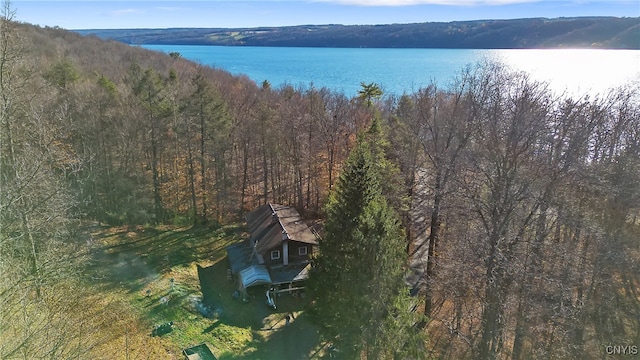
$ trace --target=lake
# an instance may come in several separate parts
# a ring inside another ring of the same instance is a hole
[[[484,60],[494,60],[503,62],[514,69],[528,72],[534,79],[549,82],[553,90],[559,92],[566,91],[575,96],[602,93],[609,89],[640,79],[640,50],[590,50],[586,49],[514,50],[431,49],[328,48],[199,46],[193,45],[143,45],[148,49],[164,52],[178,52],[185,58],[207,65],[226,70],[236,75],[243,74],[258,83],[268,80],[274,88],[284,84],[323,87],[352,96],[356,95],[361,83],[377,82],[386,93],[399,95],[412,92],[435,81],[440,87],[447,87],[463,68]]]

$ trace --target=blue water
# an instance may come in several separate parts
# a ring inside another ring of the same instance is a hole
[[[266,80],[275,88],[283,85],[325,87],[352,96],[356,95],[361,83],[378,83],[386,93],[399,95],[412,92],[433,82],[446,88],[466,66],[485,60],[500,60],[517,70],[530,72],[536,80],[552,82],[557,91],[569,90],[575,92],[602,92],[609,88],[621,85],[640,76],[640,51],[600,50],[484,50],[462,49],[395,49],[329,48],[261,47],[239,47],[176,45],[144,45],[148,49],[165,52],[178,52],[184,57],[202,64],[224,69],[236,75],[245,75],[259,84]]]

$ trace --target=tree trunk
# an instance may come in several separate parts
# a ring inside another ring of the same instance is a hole
[[[547,236],[547,216],[548,204],[545,197],[542,203],[537,221],[535,239],[530,250],[531,256],[530,266],[525,269],[525,276],[520,286],[520,290],[516,324],[514,339],[512,350],[512,360],[518,360],[523,353],[524,341],[527,336],[528,325],[526,321],[529,309],[529,296],[532,290],[536,289],[536,284],[534,284],[534,279],[538,278],[542,271],[541,265],[542,253],[542,246]]]
[[[201,180],[202,214],[202,221],[206,223],[208,216],[207,197],[206,184],[207,186],[206,171],[206,162],[205,158],[206,150],[205,146],[206,130],[205,124],[204,105],[201,98],[200,105],[200,158],[199,156],[200,164]]]
[[[190,139],[188,139],[188,143],[187,147],[188,151],[187,153],[188,157],[187,156],[188,165],[189,187],[191,195],[191,206],[193,219],[193,225],[196,225],[198,221],[197,208],[197,199],[195,189],[195,178],[194,180],[195,171],[193,161],[193,153]]]
[[[153,116],[151,116],[151,145],[152,149],[151,154],[152,158],[151,159],[152,172],[154,195],[154,200],[155,216],[156,222],[162,222],[164,219],[162,202],[160,190],[160,181],[158,167],[158,143],[156,137],[156,132],[155,125],[153,120]]]
[[[504,300],[502,294],[502,278],[500,266],[498,263],[498,250],[497,246],[499,237],[497,233],[493,233],[489,238],[490,249],[486,262],[484,307],[481,319],[481,330],[482,336],[477,358],[483,360],[492,360],[496,359],[501,347],[503,326],[502,321],[502,305]]]
[[[243,171],[242,180],[241,193],[240,210],[243,210],[245,207],[245,200],[246,192],[248,177],[248,172],[249,160],[248,149],[249,145],[247,139],[243,143],[243,156],[242,161]]]
[[[482,336],[477,359],[486,360],[495,360],[502,346],[502,333],[503,329],[501,304],[503,302],[500,295],[501,290],[498,285],[496,279],[493,283],[489,282],[485,293],[485,299],[486,303],[483,311],[481,320],[482,332]]]
[[[432,301],[433,303],[432,294],[433,293],[432,286],[433,279],[435,272],[435,268],[436,248],[439,237],[440,227],[440,207],[442,199],[439,173],[436,177],[436,182],[434,200],[430,226],[430,233],[428,241],[428,257],[426,275],[427,280],[426,283],[425,308],[424,312],[425,316],[430,316],[432,309]]]
[[[263,178],[263,200],[264,204],[268,204],[268,176],[269,172],[267,158],[267,152],[265,142],[263,138],[262,147],[262,156]]]

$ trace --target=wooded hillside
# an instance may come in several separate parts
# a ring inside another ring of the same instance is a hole
[[[307,25],[283,27],[241,28],[228,29],[218,28],[149,29],[104,30],[78,30],[82,34],[94,34],[105,39],[111,39],[131,44],[161,44],[251,46],[385,48],[451,48],[494,49],[550,48],[640,49],[640,18],[581,17],[577,18],[539,18],[504,20],[487,20],[375,25]]]
[[[606,346],[640,344],[640,89],[632,84],[595,97],[568,98],[498,64],[476,64],[461,72],[451,89],[433,85],[400,97],[381,96],[375,84],[364,84],[361,96],[351,98],[324,88],[258,85],[247,79],[172,56],[72,32],[11,22],[11,10],[5,7],[0,28],[0,270],[0,358],[121,358],[124,349],[106,345],[117,332],[115,303],[98,309],[87,305],[101,301],[85,295],[93,282],[82,270],[89,239],[81,232],[80,222],[92,221],[114,225],[174,224],[204,226],[241,221],[244,212],[268,201],[295,206],[305,217],[322,218],[324,204],[359,133],[378,119],[385,137],[381,143],[399,171],[385,184],[388,201],[403,218],[406,234],[407,264],[414,253],[426,249],[430,256],[416,290],[430,321],[426,324],[431,352],[443,358],[598,358],[606,355]]]

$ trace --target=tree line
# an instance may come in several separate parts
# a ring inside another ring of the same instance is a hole
[[[362,25],[305,25],[277,27],[241,28],[140,29],[77,30],[83,35],[94,34],[104,39],[110,39],[132,44],[169,44],[235,46],[331,47],[358,48],[404,48],[499,49],[564,48],[639,49],[639,34],[635,29],[639,17],[564,17],[559,18],[536,18],[414,23],[404,24]]]
[[[380,172],[387,176],[376,184],[406,229],[401,245],[405,263],[424,246],[428,255],[418,290],[431,355],[447,358],[584,358],[603,353],[606,345],[638,344],[640,337],[639,265],[640,157],[640,99],[637,86],[631,85],[596,96],[577,98],[551,92],[545,85],[493,62],[462,68],[453,86],[442,89],[435,84],[401,96],[383,96],[373,84],[363,84],[361,95],[351,98],[323,87],[285,85],[274,89],[267,81],[257,85],[245,77],[235,77],[222,70],[196,65],[175,54],[170,56],[61,30],[16,23],[8,3],[3,6],[0,64],[0,246],[2,282],[0,286],[0,357],[69,357],[99,345],[82,342],[88,329],[71,334],[64,322],[91,322],[87,317],[60,319],[54,309],[71,308],[82,301],[78,267],[86,255],[78,223],[89,219],[112,225],[174,223],[212,226],[241,219],[242,213],[268,201],[291,205],[309,217],[324,218],[328,195],[334,191],[350,151],[358,148],[357,135],[379,125],[379,144],[390,164]],[[383,208],[377,194],[371,212]],[[381,354],[374,345],[370,356]],[[359,267],[373,266],[363,260]]]

